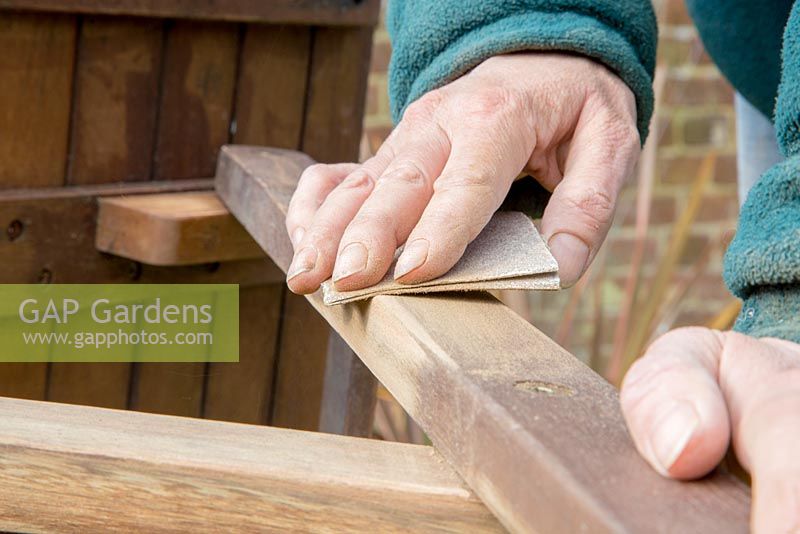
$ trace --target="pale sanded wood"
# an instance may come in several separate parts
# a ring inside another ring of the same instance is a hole
[[[0,399],[0,526],[3,531],[26,532],[273,532],[345,530],[349,532],[425,531],[430,532],[499,532],[499,524],[432,448],[248,425],[31,401]]]
[[[187,265],[249,259],[263,257],[264,253],[230,213],[213,192],[186,192],[174,193],[100,198],[95,244],[98,250],[152,265]]]
[[[374,25],[377,21],[381,0],[180,0],[0,0],[0,9],[10,9],[112,15],[131,15],[149,17],[180,18],[236,21],[244,22],[285,23],[331,25]]]
[[[616,390],[608,383],[490,295],[482,294],[400,297],[382,295],[367,302],[335,307],[325,306],[318,292],[308,298],[420,425],[438,449],[508,529],[530,532],[630,531],[637,532],[747,532],[750,499],[748,489],[729,475],[718,473],[699,482],[683,483],[660,478],[638,455],[625,428]],[[285,210],[302,168],[312,163],[308,157],[291,151],[266,150],[256,147],[225,147],[217,170],[217,191],[235,216],[284,271],[291,258],[291,245],[284,227]]]

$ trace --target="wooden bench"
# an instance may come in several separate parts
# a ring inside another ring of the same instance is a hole
[[[161,531],[280,530],[412,531],[529,532],[747,532],[749,489],[730,475],[719,471],[699,482],[684,483],[660,478],[637,454],[624,427],[615,390],[604,380],[488,294],[458,294],[416,297],[380,296],[366,302],[328,308],[317,294],[306,297],[425,430],[434,447],[409,445],[265,427],[22,400],[0,399],[0,449],[0,529],[12,531],[105,529]],[[292,249],[283,226],[287,204],[301,171],[313,161],[300,152],[252,147],[227,147],[222,150],[216,181],[219,195],[263,250],[285,271]],[[197,212],[197,197],[172,192],[144,205],[104,200],[105,222],[116,228],[137,208],[146,213],[170,199],[176,213],[194,213],[196,226],[224,216],[216,201],[205,199],[216,209]],[[186,223],[184,216],[165,219],[177,228]]]
[[[0,223],[8,236],[0,241],[0,283],[239,283],[241,317],[241,364],[0,364],[0,395],[306,429],[326,429],[361,435],[370,432],[375,382],[338,338],[329,336],[329,327],[304,300],[286,291],[282,274],[226,212],[194,227],[195,215],[186,215],[183,226],[170,226],[169,205],[156,206],[156,198],[134,196],[171,193],[213,202],[210,191],[220,145],[227,143],[251,143],[298,149],[326,162],[357,160],[372,34],[380,9],[379,0],[0,0],[0,77]],[[111,209],[128,210],[123,224],[144,224],[152,234],[136,246],[122,227],[112,228],[105,216]],[[345,393],[353,380],[360,381],[362,403],[355,403]],[[147,207],[141,220],[132,219],[141,207]]]
[[[722,471],[699,482],[681,483],[660,478],[637,455],[624,428],[614,388],[488,294],[386,297],[343,307],[325,307],[316,294],[306,299],[288,293],[282,279],[292,251],[283,227],[286,205],[302,169],[312,163],[357,160],[372,28],[380,10],[378,0],[0,0],[3,86],[0,96],[0,210],[7,237],[0,241],[0,282],[236,283],[240,285],[240,363],[234,364],[0,364],[0,396],[0,415],[0,531],[273,531],[277,530],[599,532],[746,532],[749,489]],[[377,376],[429,435],[432,448],[265,427],[271,425],[356,435],[369,433]],[[233,147],[218,151],[227,142],[277,147]]]

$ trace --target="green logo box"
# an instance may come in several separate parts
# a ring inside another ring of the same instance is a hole
[[[232,284],[0,284],[0,362],[239,362],[239,285]]]

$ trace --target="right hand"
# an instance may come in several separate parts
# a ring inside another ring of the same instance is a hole
[[[597,253],[611,224],[620,187],[635,165],[640,149],[634,96],[622,79],[591,59],[559,53],[520,53],[490,58],[462,77],[414,102],[376,155],[362,164],[314,165],[304,172],[289,206],[286,224],[296,252],[288,273],[288,285],[295,293],[312,293],[331,275],[338,290],[355,290],[378,283],[389,269],[397,246],[407,243],[393,275],[400,283],[419,283],[443,275],[459,260],[468,244],[478,235],[504,199],[514,179],[525,170],[553,194],[542,219],[542,233],[558,263],[563,286],[574,284]]]

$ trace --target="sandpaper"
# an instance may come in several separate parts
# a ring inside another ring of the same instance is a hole
[[[529,217],[519,212],[500,211],[496,213],[481,233],[467,248],[459,262],[448,272],[439,278],[418,284],[401,284],[393,279],[395,263],[392,264],[383,280],[373,286],[353,291],[337,291],[330,279],[322,284],[324,303],[328,305],[342,304],[381,295],[415,294],[452,291],[503,290],[560,290],[560,280],[557,273],[558,265]],[[401,247],[395,255],[395,262],[402,251]]]

